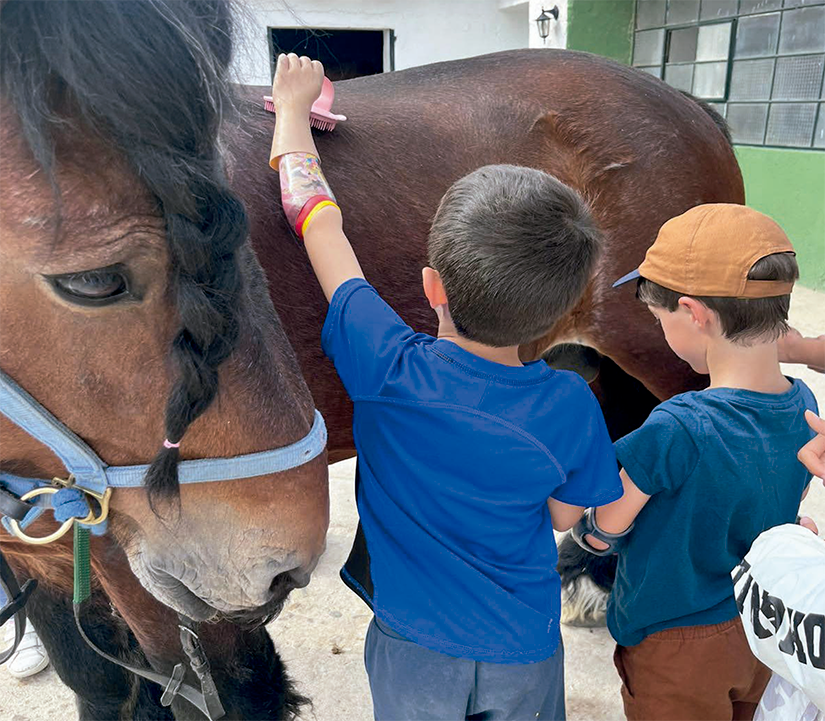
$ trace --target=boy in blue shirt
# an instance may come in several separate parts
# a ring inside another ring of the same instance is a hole
[[[791,243],[780,227],[768,217],[741,205],[711,204],[698,206],[664,224],[639,269],[618,280],[616,285],[638,278],[637,294],[661,325],[670,348],[698,373],[710,373],[710,385],[706,390],[681,394],[657,406],[642,427],[615,443],[625,493],[620,500],[586,515],[573,531],[579,543],[605,551],[612,543],[619,554],[616,579],[608,604],[608,627],[618,643],[614,659],[622,680],[625,711],[629,721],[751,719],[770,674],[751,654],[744,634],[730,575],[760,533],[776,525],[793,523],[811,476],[797,459],[797,450],[812,437],[804,416],[817,407],[811,391],[799,380],[784,377],[779,367],[777,341],[786,330],[790,293],[798,272]],[[608,534],[627,535],[621,542]]]
[[[423,269],[424,291],[439,320],[438,338],[412,331],[367,283],[343,230],[341,214],[321,172],[307,121],[310,105],[321,89],[322,67],[306,58],[280,56],[272,89],[278,111],[270,165],[279,169],[285,213],[300,236],[330,306],[321,340],[354,403],[354,437],[359,456],[356,485],[360,524],[353,551],[342,572],[343,579],[375,611],[364,648],[376,719],[383,721],[483,719],[564,719],[563,654],[560,642],[560,583],[553,529],[569,529],[587,506],[608,503],[622,494],[615,457],[598,404],[584,381],[574,374],[554,371],[542,362],[521,364],[518,347],[545,334],[577,301],[591,277],[600,236],[584,203],[574,191],[540,170],[489,165],[456,182],[442,199],[429,236],[430,267]]]

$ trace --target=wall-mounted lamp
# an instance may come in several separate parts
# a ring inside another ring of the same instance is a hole
[[[558,6],[554,6],[550,11],[546,11],[542,6],[542,11],[539,17],[535,21],[537,25],[539,35],[544,42],[550,33],[551,16],[556,22],[559,17],[559,10]]]

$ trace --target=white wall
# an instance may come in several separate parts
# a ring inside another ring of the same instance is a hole
[[[396,69],[510,49],[529,47],[564,47],[566,40],[566,0],[550,0],[544,4],[547,9],[557,4],[561,11],[560,22],[555,23],[547,42],[543,44],[538,36],[534,20],[541,13],[541,2],[534,0],[246,0],[248,19],[242,24],[234,70],[239,81],[248,84],[269,85],[271,81],[267,27],[394,30],[396,35],[395,62]]]

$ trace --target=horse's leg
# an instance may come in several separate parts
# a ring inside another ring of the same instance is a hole
[[[565,343],[553,347],[542,356],[546,363],[554,369],[572,371],[582,376],[588,383],[592,391],[599,401],[611,439],[615,441],[639,427],[659,401],[642,383],[622,370],[617,364],[591,347],[578,344]]]
[[[598,351],[612,360],[624,373],[640,382],[648,392],[661,401],[683,392],[705,388],[708,381],[707,377],[696,374],[687,363],[678,358],[666,343],[662,330],[642,303],[635,300],[629,307],[603,305],[592,312],[591,323],[587,330],[587,337],[592,338]],[[626,409],[632,412],[637,404],[632,395],[625,395]],[[609,382],[622,382],[616,374]],[[613,292],[622,292],[618,288]]]
[[[633,431],[643,424],[653,409],[661,401],[646,388],[644,384],[626,372],[609,357],[601,357],[598,375],[590,384],[591,389],[599,401],[611,439],[615,441]]]
[[[211,672],[228,719],[290,719],[306,700],[295,692],[273,643],[264,626],[249,630],[228,621],[201,623],[197,631],[203,648],[209,660]],[[180,645],[177,614],[149,594],[130,571],[125,556],[117,547],[113,546],[101,551],[95,565],[96,575],[107,595],[130,628],[151,666],[159,672],[170,673],[175,664],[186,661]],[[203,719],[199,711],[185,700],[177,698],[171,703],[177,721]],[[189,670],[186,681],[197,688],[200,684]]]
[[[565,350],[558,352],[550,360],[552,366],[574,369],[590,381],[590,386],[600,403],[611,438],[615,440],[638,428],[659,401],[641,382],[628,375],[609,358],[601,356],[594,351],[584,352],[579,345],[575,351],[568,345]],[[616,565],[615,556],[600,557],[582,550],[568,533],[559,543],[559,558],[558,569],[561,577],[563,593],[562,622],[569,625],[590,627],[604,625],[608,595],[615,577]]]
[[[76,694],[79,718],[91,721],[106,721],[110,719],[129,718],[138,721],[172,721],[173,715],[159,704],[161,689],[155,685],[143,681],[99,656],[82,639],[76,630],[70,597],[41,583],[27,604],[27,611],[49,654],[51,662],[60,678]],[[98,647],[112,655],[118,656],[126,652],[139,664],[142,658],[134,638],[124,623],[113,615],[108,599],[100,593],[95,593],[90,601],[85,604],[81,620],[88,636]]]
[[[199,631],[201,641],[210,659],[211,671],[229,719],[248,719],[265,718],[277,721],[295,718],[301,706],[309,701],[297,693],[287,675],[282,661],[265,627],[246,629],[227,622],[201,624]],[[176,716],[178,720],[191,717],[181,715],[176,706]]]

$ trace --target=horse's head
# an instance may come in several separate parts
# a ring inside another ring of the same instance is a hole
[[[0,307],[2,315],[1,368],[111,465],[152,463],[144,487],[114,490],[109,531],[126,551],[135,574],[158,599],[198,620],[219,612],[256,618],[272,612],[293,586],[305,584],[323,549],[328,516],[325,455],[287,471],[234,481],[177,485],[177,460],[233,456],[288,446],[307,435],[313,423],[313,403],[266,290],[265,278],[247,242],[245,211],[226,185],[216,136],[228,102],[225,75],[231,51],[229,16],[223,2],[10,2],[2,4],[2,123],[0,133]],[[47,448],[1,416],[3,470],[45,479],[67,474],[59,461]],[[161,444],[180,441],[180,451]]]

